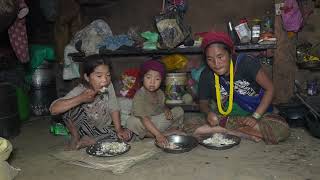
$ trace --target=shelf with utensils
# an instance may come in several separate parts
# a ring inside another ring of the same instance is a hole
[[[129,48],[123,48],[113,51],[105,49],[100,49],[99,53],[101,56],[116,57],[137,56],[147,56],[164,55],[175,54],[196,55],[200,55],[204,52],[203,51],[200,47],[189,47],[181,48],[167,49],[147,50],[135,48],[131,48],[127,47]],[[261,50],[272,49],[276,49],[276,44],[242,44],[238,45],[235,45],[235,50],[238,51]],[[69,56],[71,56],[73,60],[77,62],[81,62],[85,56],[85,54],[80,52],[78,53],[70,53]]]

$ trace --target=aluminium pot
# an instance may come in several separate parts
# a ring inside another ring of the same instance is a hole
[[[57,99],[55,86],[47,86],[49,87],[35,88],[30,89],[30,94],[29,92],[30,99],[30,103],[31,111],[33,115],[37,116],[50,115],[49,108],[52,102],[56,99]]]
[[[31,84],[33,88],[39,89],[43,87],[46,87],[54,85],[55,81],[54,64],[53,62],[44,61],[34,72],[32,75],[32,79]]]

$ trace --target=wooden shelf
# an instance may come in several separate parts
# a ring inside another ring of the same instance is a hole
[[[147,56],[162,55],[177,54],[175,53],[182,54],[202,54],[202,49],[197,47],[187,47],[189,48],[184,48],[166,49],[148,50],[132,48],[119,49],[114,51],[112,51],[105,49],[100,49],[99,54],[103,56],[113,57],[117,57],[136,56]],[[81,62],[85,56],[85,54],[83,53],[70,53],[69,56],[71,56],[73,60],[77,62]]]
[[[276,49],[276,44],[242,44],[240,45],[235,45],[235,50],[238,51],[255,50],[259,50],[272,49]]]
[[[146,56],[165,55],[174,54],[179,53],[177,54],[196,55],[201,55],[203,52],[201,48],[199,47],[188,47],[184,48],[166,49],[149,50],[130,48],[120,49],[113,51],[105,49],[100,49],[99,54],[103,56],[114,57],[138,56]],[[276,48],[276,44],[245,44],[241,45],[236,45],[235,48],[236,51],[257,50],[274,49]],[[81,62],[85,56],[85,54],[83,53],[70,53],[69,56],[71,56],[73,60],[77,62]]]
[[[100,5],[106,5],[110,3],[117,2],[117,0],[79,0],[79,4],[82,5],[87,5],[94,6],[92,5],[100,6],[98,5],[102,6]]]
[[[139,49],[128,47],[123,49],[123,48],[113,51],[112,51],[105,49],[100,49],[99,53],[101,56],[114,57],[118,57],[139,56],[150,56],[165,55],[174,54],[197,55],[202,55],[203,53],[202,49],[199,47],[188,47],[184,48],[166,49],[149,50]],[[235,45],[235,50],[238,51],[263,50],[270,49],[274,49],[276,48],[276,44],[242,44],[240,45]],[[199,104],[195,103],[191,104],[167,104],[167,106],[171,108],[177,106],[183,107],[182,108],[186,111],[194,111],[199,112],[200,110]],[[85,55],[84,53],[70,53],[69,56],[71,56],[74,62],[83,62]]]

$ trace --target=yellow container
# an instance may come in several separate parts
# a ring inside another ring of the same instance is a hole
[[[166,86],[165,88],[166,100],[166,104],[179,104],[183,103],[182,97],[186,92],[187,77],[187,73],[168,73],[166,77],[166,81],[165,82]]]

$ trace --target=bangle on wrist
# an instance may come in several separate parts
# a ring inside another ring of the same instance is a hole
[[[258,120],[261,119],[262,116],[258,113],[256,112],[255,111],[252,115],[252,117]]]
[[[121,125],[119,128],[115,128],[116,132],[118,132],[122,130],[123,129]]]

